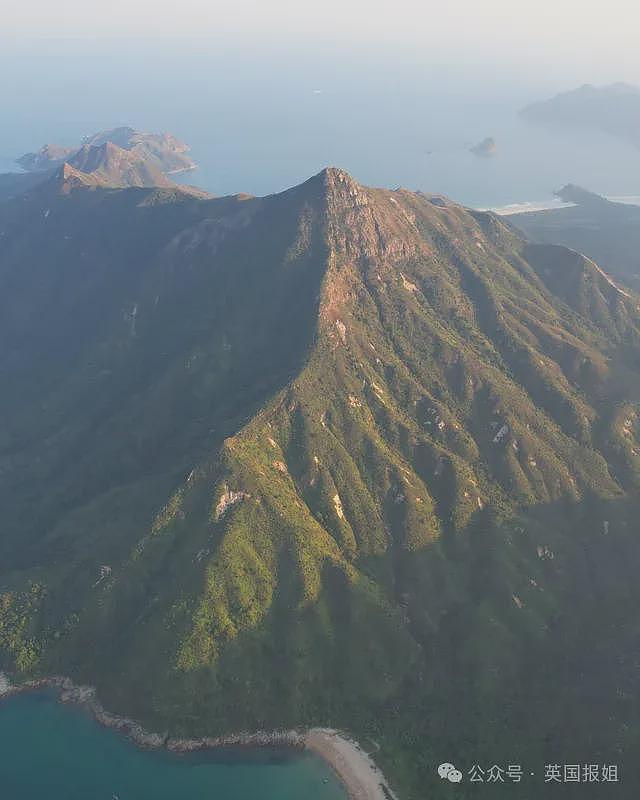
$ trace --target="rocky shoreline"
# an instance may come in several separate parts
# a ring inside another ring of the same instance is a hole
[[[97,698],[95,688],[88,686],[79,686],[68,678],[56,676],[28,681],[18,685],[11,684],[6,676],[0,673],[0,698],[45,689],[52,689],[58,691],[60,702],[80,705],[88,711],[96,721],[106,727],[114,729],[128,737],[139,746],[152,749],[164,748],[173,752],[188,752],[225,747],[270,747],[275,746],[305,749],[305,735],[296,731],[285,731],[241,733],[216,737],[192,738],[175,738],[166,733],[147,732],[136,720],[115,715],[105,710]]]
[[[58,692],[60,702],[78,705],[86,709],[99,724],[118,731],[139,746],[148,749],[163,749],[176,753],[184,753],[225,748],[267,748],[274,747],[311,752],[323,759],[331,768],[346,788],[350,800],[396,800],[383,775],[370,758],[357,743],[334,730],[315,728],[305,732],[296,730],[244,732],[215,737],[191,738],[175,738],[166,733],[147,732],[136,720],[111,714],[100,704],[94,687],[76,685],[69,677],[53,676],[27,681],[21,684],[12,684],[6,674],[0,672],[0,699],[40,690],[51,689]]]

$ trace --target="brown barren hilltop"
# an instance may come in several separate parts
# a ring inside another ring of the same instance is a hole
[[[170,133],[152,134],[139,132],[130,127],[123,126],[94,134],[85,138],[79,147],[63,147],[53,144],[46,144],[38,152],[25,154],[16,161],[26,171],[40,171],[52,169],[71,159],[84,149],[101,148],[108,144],[129,152],[133,158],[145,161],[152,168],[166,174],[187,171],[195,168],[196,164],[188,155],[189,147]]]
[[[188,155],[189,147],[170,134],[143,134],[126,126],[99,133],[85,139],[79,148],[65,148],[54,145],[46,145],[36,153],[29,153],[17,160],[26,172],[0,175],[0,201],[16,197],[34,189],[60,183],[63,193],[74,187],[126,188],[130,187],[171,189],[175,192],[189,194],[204,199],[211,196],[199,188],[175,184],[167,175],[194,169],[196,165]]]

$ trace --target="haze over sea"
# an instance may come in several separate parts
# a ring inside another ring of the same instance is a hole
[[[102,727],[79,708],[60,704],[48,692],[14,697],[0,703],[0,796],[5,800],[112,800],[274,800],[346,800],[347,794],[327,765],[314,756],[285,754],[256,749],[251,756],[228,753],[215,759],[202,754],[180,756],[158,751],[142,750],[116,732]]]
[[[259,45],[248,51],[235,51],[228,43],[207,41],[107,40],[84,41],[69,39],[5,43],[0,54],[0,94],[3,104],[0,134],[0,171],[10,170],[13,158],[44,143],[75,144],[84,135],[123,123],[149,131],[170,131],[189,143],[200,169],[184,178],[218,195],[243,191],[262,195],[294,185],[328,165],[344,166],[362,183],[443,193],[468,205],[482,207],[545,200],[561,185],[571,181],[609,196],[637,195],[640,187],[640,150],[602,133],[537,127],[518,119],[517,111],[528,103],[576,85],[575,78],[546,74],[515,80],[504,74],[487,76],[468,65],[431,63],[428,54],[413,52],[347,51],[292,45],[286,49]],[[497,156],[483,160],[468,149],[489,135],[497,141]]]

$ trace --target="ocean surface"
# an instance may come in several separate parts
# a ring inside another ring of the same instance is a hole
[[[59,704],[51,693],[45,692],[14,697],[0,702],[0,797],[4,800],[150,800],[347,800],[346,792],[328,767],[318,757],[270,751],[231,752],[213,757],[202,754],[175,755],[166,752],[142,750],[119,734],[96,723],[81,708]]]
[[[0,51],[0,97],[3,123],[0,127],[0,168],[9,169],[14,158],[49,141],[71,146],[90,133],[124,123],[148,131],[170,131],[189,143],[200,168],[183,178],[218,195],[240,192],[263,195],[297,184],[329,165],[342,167],[366,185],[409,188],[445,194],[466,205],[491,208],[552,200],[554,190],[570,181],[607,196],[640,195],[640,150],[603,132],[535,126],[518,117],[519,108],[580,84],[578,78],[540,69],[525,80],[452,56],[450,63],[436,62],[428,52],[321,47],[316,43],[244,46],[231,40],[164,43],[150,40],[97,41],[44,40],[22,43],[3,42]],[[497,141],[496,157],[480,158],[469,149],[489,135]]]

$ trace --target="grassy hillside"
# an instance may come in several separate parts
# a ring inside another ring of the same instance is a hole
[[[140,717],[149,727],[194,735],[247,728],[326,724],[347,728],[371,746],[403,799],[446,796],[433,767],[441,761],[542,764],[579,761],[621,763],[637,742],[636,622],[640,461],[637,414],[640,382],[638,297],[611,284],[594,263],[563,249],[527,244],[498,219],[427,195],[362,188],[345,173],[333,168],[278,196],[201,201],[174,191],[75,189],[63,197],[37,191],[0,207],[0,369],[4,377],[0,408],[6,423],[0,435],[0,665],[21,676],[61,672],[96,685],[107,708]],[[625,797],[638,790],[629,755]]]

